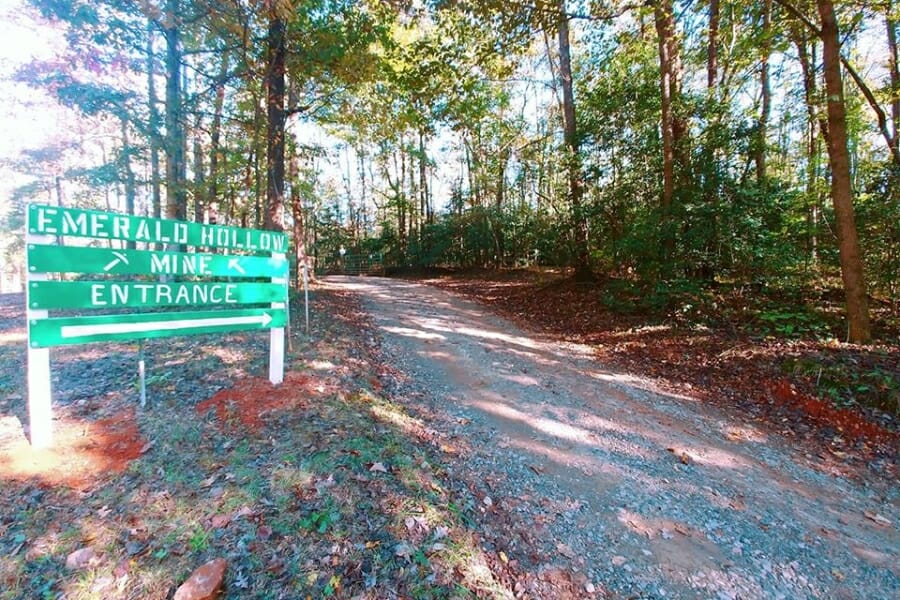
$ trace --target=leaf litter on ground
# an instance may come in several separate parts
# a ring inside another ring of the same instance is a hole
[[[54,352],[57,450],[29,471],[15,470],[12,460],[0,460],[0,500],[6,508],[0,517],[0,598],[169,598],[194,569],[217,557],[227,560],[224,598],[491,598],[542,597],[581,598],[585,593],[564,574],[529,571],[529,562],[483,550],[483,520],[492,516],[478,509],[470,484],[449,479],[441,461],[452,457],[442,436],[408,414],[382,392],[398,374],[380,361],[378,341],[354,297],[322,290],[314,293],[313,332],[308,338],[296,327],[284,385],[274,388],[263,379],[266,335],[238,334],[148,342],[150,407],[137,411],[129,344],[73,347]],[[24,352],[23,341],[0,344],[0,418],[26,424],[23,377],[15,371]],[[0,457],[31,456],[21,426],[13,435],[0,437]],[[6,297],[0,309],[14,316],[22,307]],[[2,322],[13,327],[22,323],[10,318]]]

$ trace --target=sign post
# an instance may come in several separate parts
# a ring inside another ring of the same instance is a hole
[[[139,339],[139,367],[141,382],[141,406],[145,404],[143,339],[258,329],[270,329],[269,379],[274,385],[283,382],[284,358],[284,329],[288,316],[288,286],[287,237],[284,233],[41,205],[28,205],[26,218],[27,248],[28,389],[31,439],[33,447],[50,446],[52,419],[49,350],[52,346]],[[52,245],[53,238],[65,236],[225,249],[242,254],[213,254]],[[72,273],[97,277],[75,281],[50,281],[47,273]],[[78,310],[78,315],[50,316],[50,310]],[[126,314],[109,314],[108,310],[123,308],[139,309]],[[145,276],[127,281],[116,280],[119,275]],[[164,306],[176,309],[160,312]]]
[[[27,378],[28,406],[31,444],[35,448],[46,448],[52,444],[52,420],[51,381],[49,348],[36,347],[32,343],[30,324],[48,317],[48,311],[44,309],[33,309],[30,300],[30,291],[34,283],[47,280],[47,273],[33,273],[26,258],[26,318],[28,325]],[[51,241],[52,237],[26,233],[26,244]]]

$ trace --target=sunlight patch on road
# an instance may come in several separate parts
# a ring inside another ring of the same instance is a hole
[[[625,385],[657,394],[663,394],[668,397],[691,402],[697,402],[697,398],[661,389],[650,380],[632,375],[601,372],[592,372],[586,371],[585,374],[594,379],[610,383]]]
[[[454,330],[460,334],[478,338],[494,340],[525,347],[531,349],[539,349],[538,343],[528,338],[519,336],[512,336],[499,332],[480,329],[476,329],[468,327],[459,327]]]
[[[22,343],[26,341],[26,335],[24,329],[20,330],[16,330],[0,333],[0,344],[17,343]]]
[[[540,386],[541,382],[537,379],[531,376],[527,375],[506,375],[502,377],[509,381],[525,386]]]
[[[738,442],[742,442],[767,443],[767,436],[757,429],[749,426],[738,426],[722,423],[721,430],[725,438],[731,441]]]
[[[590,431],[541,417],[535,417],[504,404],[486,401],[476,401],[471,403],[483,410],[511,420],[520,421],[539,431],[555,437],[584,444],[593,445],[595,438],[594,434]]]
[[[708,446],[702,449],[679,445],[668,448],[669,451],[681,458],[682,462],[688,463],[693,462],[703,465],[730,469],[747,468],[751,466],[746,460],[730,452],[713,448]]]
[[[414,329],[402,327],[384,327],[384,330],[390,333],[407,337],[426,340],[446,340],[446,337],[442,335]]]

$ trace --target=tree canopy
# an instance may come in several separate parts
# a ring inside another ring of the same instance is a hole
[[[900,303],[900,80],[897,37],[900,6],[893,0],[865,4],[841,0],[568,1],[418,0],[252,0],[248,2],[191,0],[31,0],[32,17],[61,35],[58,55],[21,66],[15,78],[43,91],[87,125],[49,148],[31,149],[14,166],[29,177],[15,197],[251,226],[287,229],[300,260],[313,255],[323,270],[340,257],[339,248],[401,267],[570,266],[581,276],[626,278],[640,285],[747,283],[838,283],[844,290],[850,340],[869,341],[868,299]],[[6,243],[10,261],[22,246]],[[7,229],[18,226],[12,210]]]

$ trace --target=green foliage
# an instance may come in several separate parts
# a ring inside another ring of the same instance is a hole
[[[797,337],[820,339],[827,339],[830,335],[830,326],[820,315],[804,311],[763,311],[758,314],[758,318],[761,322],[761,332],[788,338]]]
[[[783,366],[784,372],[807,378],[813,382],[817,395],[827,398],[838,407],[849,407],[867,404],[883,410],[895,416],[900,416],[900,377],[897,373],[886,371],[880,368],[861,365],[855,357],[835,355],[829,356],[818,356],[785,360]]]

